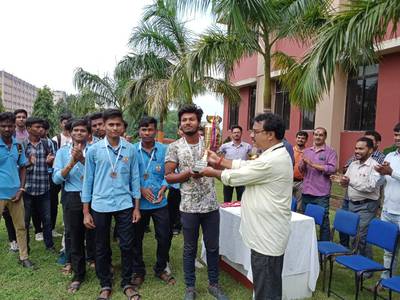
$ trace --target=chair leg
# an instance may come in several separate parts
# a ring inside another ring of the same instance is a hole
[[[331,284],[333,272],[333,262],[334,262],[331,258],[329,262],[330,262],[329,278],[328,287],[328,292],[327,294],[329,298],[330,296],[331,288]]]
[[[364,273],[365,272],[362,272],[360,278],[360,291],[364,290],[363,289],[363,279],[364,275],[363,277]]]
[[[323,256],[323,281],[322,285],[323,283],[322,288],[324,293],[326,291],[325,287],[326,283],[325,285],[326,277],[326,271],[327,257]],[[330,257],[329,258],[330,260]]]
[[[389,289],[389,300],[392,300],[392,291],[393,290]]]
[[[359,280],[360,282],[357,272],[355,272],[355,285],[356,291],[355,296],[355,300],[358,300],[359,290]]]

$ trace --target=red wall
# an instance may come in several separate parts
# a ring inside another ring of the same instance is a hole
[[[255,78],[257,75],[257,56],[256,54],[249,57],[246,57],[241,60],[236,64],[234,68],[234,72],[231,76],[230,80],[234,83],[245,79],[251,78]]]

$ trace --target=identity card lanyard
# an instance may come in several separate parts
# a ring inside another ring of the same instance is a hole
[[[108,145],[107,144],[106,139],[104,139],[104,143],[106,147],[106,151],[108,156],[109,162],[111,166],[112,172],[111,171],[110,175],[112,178],[116,178],[117,176],[116,167],[118,163],[119,157],[122,149],[122,145],[120,145],[120,149],[119,149],[114,165],[112,162],[111,157],[109,153]]]
[[[154,156],[155,150],[155,148],[153,148],[151,152],[151,156],[144,173],[144,180],[147,180],[149,178],[149,174],[148,172],[149,168]],[[140,142],[139,148],[141,156],[142,164],[145,165],[143,156],[141,143]]]

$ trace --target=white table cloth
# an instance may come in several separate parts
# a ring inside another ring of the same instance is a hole
[[[316,233],[314,220],[307,216],[293,212],[290,225],[291,231],[284,257],[284,263],[282,275],[283,295],[283,299],[300,299],[310,297],[315,289],[319,271],[319,260]],[[243,242],[239,230],[241,214],[241,207],[228,207],[220,209],[220,247],[219,251],[224,261],[247,277],[252,283],[252,276],[250,254],[250,250]],[[206,263],[206,252],[203,243],[201,258]]]

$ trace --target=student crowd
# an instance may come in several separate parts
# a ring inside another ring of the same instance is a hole
[[[217,299],[228,299],[219,284],[219,210],[213,177],[220,179],[224,185],[224,202],[231,202],[235,187],[238,201],[242,200],[242,220],[240,232],[251,253],[255,299],[281,299],[283,257],[289,235],[290,209],[293,192],[297,200],[298,211],[303,211],[308,203],[317,204],[325,208],[324,222],[320,232],[320,240],[329,240],[329,202],[333,180],[347,189],[342,208],[360,214],[360,242],[357,249],[362,255],[372,256],[372,249],[364,243],[368,225],[382,207],[381,219],[400,225],[400,123],[394,127],[394,140],[396,149],[385,156],[378,148],[382,137],[375,131],[368,131],[356,142],[354,156],[347,162],[342,174],[337,173],[337,156],[334,149],[325,144],[328,132],[320,126],[312,132],[312,146],[307,148],[308,132],[298,131],[293,148],[284,137],[285,129],[281,118],[268,112],[255,117],[251,135],[254,145],[242,141],[242,127],[232,126],[230,139],[220,147],[218,154],[205,149],[205,142],[200,133],[200,124],[203,112],[196,105],[186,105],[178,113],[180,139],[167,146],[156,141],[157,120],[149,116],[142,117],[137,127],[140,141],[132,145],[126,133],[127,125],[120,110],[110,109],[81,118],[74,118],[69,114],[62,114],[60,118],[61,133],[51,139],[48,137],[49,125],[45,119],[27,116],[27,112],[21,109],[11,112],[0,113],[0,215],[4,217],[12,251],[19,251],[19,260],[23,267],[35,268],[29,257],[29,231],[32,222],[37,240],[43,239],[46,251],[55,252],[53,237],[60,235],[55,231],[59,198],[62,205],[64,230],[62,249],[65,259],[64,271],[74,273],[67,292],[76,293],[84,281],[87,265],[94,267],[100,283],[99,300],[110,299],[113,286],[113,272],[110,241],[117,238],[121,254],[121,289],[128,299],[140,300],[139,288],[145,281],[146,271],[143,256],[143,239],[150,220],[153,219],[157,248],[157,252],[153,269],[155,275],[170,286],[176,283],[169,266],[169,253],[173,234],[179,234],[181,228],[184,237],[183,266],[186,287],[184,300],[196,299],[195,268],[200,226],[207,254],[208,292]],[[207,150],[209,167],[194,173],[193,168]],[[350,242],[347,236],[341,235],[341,244],[348,246]],[[385,252],[385,265],[390,263],[391,253]],[[116,226],[112,232],[112,218]]]

